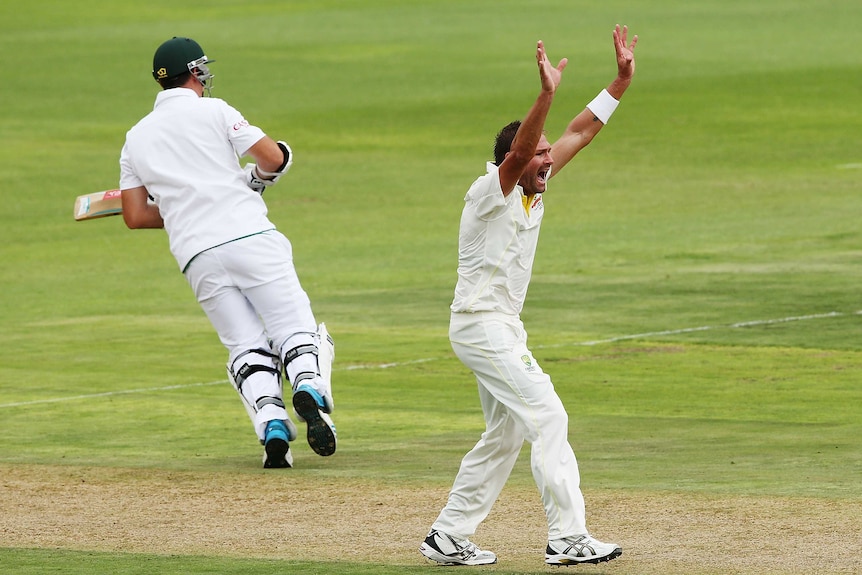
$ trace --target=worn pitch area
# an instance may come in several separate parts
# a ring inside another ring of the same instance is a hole
[[[314,477],[286,469],[237,474],[31,465],[0,465],[0,546],[162,554],[215,555],[315,561],[331,556],[333,542],[350,541],[351,562],[417,565],[426,562],[417,549],[447,495],[446,487]],[[594,537],[623,545],[623,557],[597,568],[603,573],[672,574],[704,573],[741,574],[856,573],[862,566],[862,544],[859,539],[862,502],[811,498],[732,496],[587,489],[588,522]],[[545,521],[535,487],[509,485],[473,540],[498,554],[499,563],[490,570],[525,570],[544,573]]]

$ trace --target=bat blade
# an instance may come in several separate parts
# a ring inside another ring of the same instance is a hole
[[[86,194],[78,196],[75,201],[74,208],[74,219],[78,221],[94,219],[121,214],[122,212],[122,204],[121,191],[117,189]]]

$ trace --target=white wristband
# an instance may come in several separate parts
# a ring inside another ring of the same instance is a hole
[[[587,106],[593,113],[603,124],[607,124],[609,119],[619,104],[619,100],[610,95],[606,89],[603,89]]]

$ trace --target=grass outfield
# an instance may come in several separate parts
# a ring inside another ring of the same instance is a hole
[[[363,574],[426,573],[432,568],[415,550],[445,499],[459,462],[484,428],[474,382],[449,349],[446,331],[456,267],[458,220],[466,187],[484,168],[497,129],[525,113],[538,91],[534,42],[542,38],[552,59],[570,58],[547,125],[550,140],[615,75],[611,29],[619,21],[639,35],[636,79],[607,128],[550,186],[543,232],[524,317],[533,350],[568,405],[592,532],[625,547],[621,559],[580,572],[634,575],[858,573],[862,500],[862,235],[861,56],[852,47],[862,6],[853,2],[666,0],[650,2],[325,0],[314,2],[210,2],[203,4],[39,1],[0,7],[0,43],[8,70],[0,87],[5,119],[0,125],[0,287],[0,573],[328,573]],[[157,88],[148,71],[155,46],[175,34],[195,37],[214,60],[215,91],[272,136],[289,141],[297,155],[289,176],[266,194],[271,218],[294,244],[297,269],[315,310],[337,341],[335,396],[340,450],[324,459],[297,441],[293,470],[264,472],[247,416],[224,376],[225,353],[173,261],[163,231],[126,231],[120,218],[73,222],[74,196],[116,186],[124,132],[151,109]],[[501,558],[484,573],[541,573],[545,526],[524,450],[501,500],[474,538]]]

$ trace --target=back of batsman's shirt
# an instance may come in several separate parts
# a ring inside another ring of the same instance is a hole
[[[488,162],[487,173],[476,180],[467,192],[459,229],[459,250],[458,277],[451,312],[468,313],[493,311],[518,316],[522,310],[531,276],[544,209],[541,193],[528,198],[524,195],[522,187],[518,184],[508,196],[503,195],[497,166]]]
[[[120,159],[120,189],[127,189],[144,186],[157,205],[167,231],[171,251],[182,271],[199,252],[237,239],[276,228],[267,217],[267,208],[261,196],[248,187],[239,159],[265,135],[262,130],[249,124],[238,111],[219,98],[201,98],[192,89],[174,88],[159,92],[153,110],[128,131]]]

